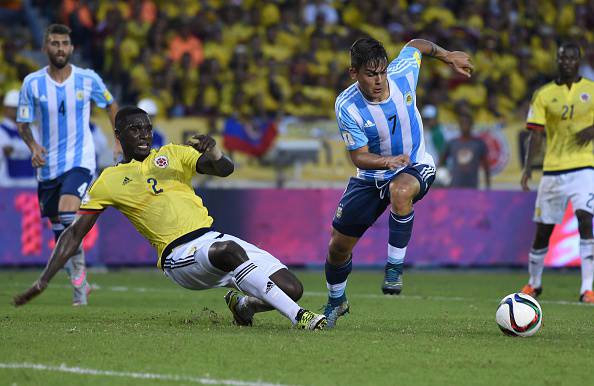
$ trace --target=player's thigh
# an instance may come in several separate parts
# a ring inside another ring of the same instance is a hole
[[[66,172],[62,177],[62,183],[60,189],[59,211],[77,211],[80,205],[81,200],[86,192],[92,179],[91,172],[85,168],[74,168]]]
[[[382,186],[378,186],[375,181],[368,181],[352,177],[340,200],[332,222],[333,228],[341,234],[359,239],[364,233],[377,219],[385,210],[389,202],[389,195],[387,191],[387,185]]]
[[[53,221],[58,218],[58,209],[59,205],[61,181],[57,178],[52,180],[39,182],[37,191],[40,210],[42,217],[49,217]]]
[[[541,179],[538,189],[533,220],[538,223],[551,224],[558,224],[562,222],[565,213],[569,198],[566,182],[562,175],[544,175]]]
[[[269,277],[276,272],[287,267],[265,250],[259,248],[254,245],[234,236],[213,231],[175,248],[170,255],[165,258],[163,267],[166,275],[181,286],[189,289],[198,290],[220,287],[231,287],[238,288],[234,275],[230,272],[223,271],[215,267],[209,259],[209,250],[214,243],[232,241],[238,244],[246,253],[250,261]]]
[[[425,164],[413,164],[415,165],[410,165],[403,169],[392,181],[390,185],[390,193],[392,196],[392,191],[398,189],[400,185],[405,187],[408,193],[412,198],[413,203],[422,199],[429,191],[435,179],[436,170],[434,166]]]
[[[574,211],[583,211],[593,215],[594,211],[594,169],[584,169],[572,173],[568,173],[566,180],[566,188]]]

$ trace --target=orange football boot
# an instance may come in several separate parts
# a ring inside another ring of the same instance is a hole
[[[521,292],[530,296],[534,298],[537,298],[542,292],[542,287],[535,288],[530,285],[531,284],[526,284],[521,290]]]
[[[583,294],[580,295],[579,301],[583,303],[587,303],[594,304],[594,291],[590,290],[588,290],[583,293]]]

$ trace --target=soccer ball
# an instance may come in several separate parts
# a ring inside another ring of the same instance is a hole
[[[542,320],[542,311],[538,302],[532,297],[523,293],[513,293],[503,298],[499,304],[496,313],[496,321],[499,327],[504,334],[512,336],[517,336],[526,337],[534,335],[540,329]]]

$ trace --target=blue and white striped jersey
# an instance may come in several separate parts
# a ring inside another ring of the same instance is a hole
[[[389,64],[387,71],[390,95],[386,100],[379,102],[371,102],[366,99],[355,83],[342,92],[336,99],[335,110],[340,133],[349,151],[357,149],[367,145],[370,153],[386,156],[407,154],[413,163],[420,163],[435,166],[434,161],[430,154],[425,152],[422,120],[416,105],[416,91],[422,55],[418,49],[406,45],[396,59]],[[384,181],[389,180],[400,170],[369,170],[357,169],[357,177],[368,180]]]
[[[74,167],[81,167],[89,169],[91,173],[95,173],[95,152],[92,134],[89,128],[89,122],[92,99],[99,107],[104,108],[113,102],[113,98],[100,77],[92,70],[79,68],[72,65],[72,72],[68,79],[60,84],[53,80],[49,75],[47,66],[42,69],[28,75],[25,79],[20,92],[19,104],[17,115],[17,122],[38,122],[38,136],[40,143],[47,151],[46,164],[38,170],[37,176],[38,180],[43,181],[54,179]]]

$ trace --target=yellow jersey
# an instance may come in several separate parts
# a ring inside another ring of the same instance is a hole
[[[543,172],[559,172],[582,168],[594,167],[594,146],[592,142],[584,146],[579,146],[576,141],[576,133],[594,124],[594,82],[588,79],[582,78],[569,88],[565,84],[559,85],[554,82],[550,82],[536,91],[533,97],[527,119],[527,126],[529,130],[545,131],[547,142],[543,168]]]
[[[196,195],[191,184],[191,178],[196,172],[196,163],[201,154],[190,146],[168,144],[157,150],[153,149],[145,160],[141,162],[135,160],[106,168],[94,182],[82,201],[79,213],[93,213],[100,212],[111,206],[118,210],[128,218],[140,234],[144,236],[157,251],[159,258],[168,244],[182,236],[198,229],[210,227],[213,222],[200,197]],[[161,269],[161,258],[156,264]]]

